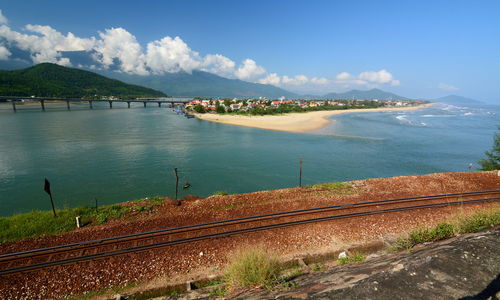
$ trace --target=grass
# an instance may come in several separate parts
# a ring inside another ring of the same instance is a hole
[[[308,186],[308,188],[321,189],[325,189],[335,194],[339,194],[348,195],[354,194],[358,191],[351,185],[353,184],[342,182],[335,182],[331,183],[325,183]]]
[[[124,217],[132,213],[140,212],[150,210],[157,206],[161,205],[164,199],[159,197],[154,198],[133,200],[141,203],[128,208],[125,204],[118,204],[102,206],[96,211],[95,207],[68,208],[64,209],[56,210],[57,217],[54,217],[52,211],[34,211],[15,215],[8,217],[0,217],[0,243],[4,243],[29,238],[44,236],[48,236],[70,231],[76,228],[76,224],[75,217],[80,216],[82,225],[86,226],[105,223],[110,220]]]
[[[458,234],[477,232],[477,231],[500,224],[500,209],[494,209],[496,210],[480,211],[468,216],[456,216],[452,222],[443,222],[439,223],[433,227],[421,227],[412,231],[407,235],[398,239],[391,249],[394,250],[410,250],[415,246],[422,243],[438,241],[452,237]]]
[[[352,255],[341,258],[338,259],[339,265],[341,265],[358,262],[362,261],[366,259],[366,257],[360,253],[353,253]]]
[[[259,246],[257,247],[238,249],[232,256],[226,271],[226,277],[228,282],[231,287],[256,287],[256,286],[268,288],[272,287],[280,282],[279,276],[282,269],[278,257],[270,253],[264,248]]]
[[[229,195],[228,192],[224,191],[217,191],[217,192],[212,195],[215,196],[224,196]]]
[[[225,287],[220,287],[222,288],[217,288],[210,291],[209,296],[214,297],[220,297],[225,295],[227,291]]]

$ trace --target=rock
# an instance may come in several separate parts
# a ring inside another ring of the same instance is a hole
[[[346,258],[347,257],[347,253],[344,251],[340,253],[338,257],[339,259]]]

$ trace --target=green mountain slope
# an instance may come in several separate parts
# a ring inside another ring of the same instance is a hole
[[[271,85],[253,83],[235,79],[230,79],[206,72],[193,70],[191,74],[184,72],[170,73],[166,73],[162,75],[149,75],[147,76],[133,75],[117,72],[100,72],[100,74],[130,83],[142,85],[159,90],[173,96],[179,96],[194,97],[198,96],[207,97],[231,97],[246,98],[263,96],[273,98],[284,96],[288,98],[295,98],[299,95]]]
[[[91,98],[103,96],[113,96],[125,98],[148,97],[165,97],[166,95],[159,91],[135,85],[127,84],[117,80],[108,78],[88,71],[60,66],[55,64],[43,63],[32,67],[24,69],[9,71],[0,71],[0,95],[9,96],[24,96],[51,97],[62,97]]]

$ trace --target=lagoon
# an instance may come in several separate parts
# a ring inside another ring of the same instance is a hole
[[[469,162],[477,166],[477,162],[493,144],[493,135],[500,120],[498,107],[459,107],[442,104],[416,111],[355,113],[333,116],[334,122],[324,128],[306,133],[290,133],[227,125],[186,118],[175,113],[171,108],[134,106],[130,109],[119,105],[109,109],[104,105],[93,110],[77,106],[68,111],[63,108],[50,108],[44,112],[34,108],[22,108],[14,114],[8,104],[1,104],[0,110],[0,215],[4,216],[36,209],[49,210],[51,205],[43,189],[44,177],[52,182],[52,191],[57,208],[93,205],[95,196],[100,204],[109,204],[149,196],[162,195],[175,196],[174,168],[178,168],[181,187],[186,181],[192,184],[187,190],[180,189],[180,197],[187,195],[208,196],[217,192],[240,193],[297,186],[299,182],[299,160],[303,159],[303,184],[382,177],[454,171],[467,171]]]

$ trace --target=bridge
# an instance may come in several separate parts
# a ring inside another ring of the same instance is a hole
[[[156,103],[160,108],[162,104],[171,104],[172,106],[176,104],[185,104],[192,100],[192,98],[147,98],[125,99],[93,99],[71,98],[38,97],[30,97],[8,96],[0,96],[0,101],[2,100],[7,101],[12,103],[13,112],[17,111],[16,103],[23,102],[39,102],[41,106],[42,111],[45,111],[45,101],[53,101],[66,102],[67,109],[70,110],[70,103],[88,103],[90,109],[93,109],[93,102],[99,103],[100,102],[108,103],[111,110],[113,107],[113,103],[127,103],[128,108],[130,108],[132,103],[143,103],[144,107],[146,107],[148,103]]]

